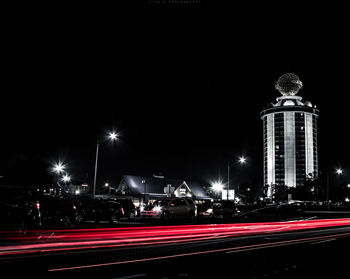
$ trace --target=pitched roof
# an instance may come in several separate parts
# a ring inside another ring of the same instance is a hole
[[[209,198],[209,196],[208,196],[200,183],[196,181],[185,181],[185,182],[189,188],[190,188],[193,195],[197,198]]]
[[[185,182],[190,189],[192,193],[195,197],[204,199],[209,198],[199,182],[193,181],[186,181],[178,179],[173,179],[153,177],[148,177],[129,175],[123,175],[123,179],[127,184],[130,192],[134,195],[141,195],[145,193],[152,195],[165,195],[164,191],[164,187],[167,187],[169,183],[170,185],[176,189],[180,186]],[[142,182],[143,180],[146,181],[145,186]]]

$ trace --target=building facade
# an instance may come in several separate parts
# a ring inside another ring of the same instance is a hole
[[[271,198],[273,194],[273,185],[284,185],[290,187],[296,187],[303,186],[306,177],[311,175],[315,177],[318,173],[317,123],[319,115],[319,111],[309,101],[303,102],[301,97],[296,95],[302,87],[302,83],[296,75],[288,73],[281,76],[276,84],[276,89],[283,95],[277,98],[277,102],[271,104],[261,112],[261,118],[263,122],[264,158],[264,185],[268,186],[267,196]]]
[[[136,206],[161,199],[175,197],[186,197],[191,198],[197,201],[200,200],[209,200],[211,199],[206,193],[204,189],[200,183],[196,181],[185,181],[181,179],[170,179],[160,176],[146,177],[130,175],[124,175],[116,191],[116,195],[130,198]]]

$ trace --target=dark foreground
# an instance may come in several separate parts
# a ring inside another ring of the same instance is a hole
[[[147,239],[137,240],[136,244],[127,241],[123,244],[94,246],[92,250],[85,246],[77,249],[66,249],[76,238],[69,240],[64,238],[64,234],[57,233],[58,238],[51,242],[59,249],[50,250],[47,246],[39,248],[29,248],[26,252],[18,248],[18,253],[3,254],[0,258],[1,264],[0,268],[3,274],[9,274],[8,278],[15,278],[24,273],[24,278],[71,278],[244,278],[334,278],[347,277],[348,261],[347,253],[350,246],[350,226],[344,225],[347,221],[336,226],[328,226],[326,222],[317,228],[310,228],[299,230],[290,230],[289,222],[283,223],[283,227],[276,227],[274,223],[262,227],[240,225],[244,234],[240,230],[231,235],[225,236],[219,231],[212,234],[206,232],[206,237],[199,237],[191,234],[185,236],[190,239],[184,241],[182,237],[177,241],[164,241],[155,234],[152,243],[147,243]],[[20,248],[21,244],[29,245],[34,242],[11,243]],[[97,245],[91,239],[84,240],[91,245]],[[169,235],[173,228],[168,227],[170,231],[162,233]],[[50,244],[48,239],[39,243]],[[104,239],[112,239],[111,234]],[[57,246],[62,242],[66,243],[62,246]],[[102,228],[98,233],[104,233]]]

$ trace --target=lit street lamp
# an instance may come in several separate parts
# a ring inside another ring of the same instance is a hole
[[[247,163],[246,162],[246,158],[243,156],[239,158],[238,162],[241,164]]]
[[[112,132],[109,134],[109,138],[112,140],[116,140],[118,137],[117,133],[113,132]]]
[[[58,163],[53,166],[53,170],[56,174],[60,174],[60,173],[64,172],[65,168],[65,166],[61,163],[60,162]]]
[[[65,174],[62,178],[62,181],[66,183],[70,182],[71,181],[71,177],[69,175]]]
[[[141,183],[144,184],[144,198],[143,202],[146,206],[146,180],[142,180]]]
[[[328,172],[326,174],[326,185],[327,183],[326,200],[328,206],[329,204],[329,192],[330,184],[329,182],[330,178]],[[341,168],[337,168],[336,170],[335,168],[335,173],[338,177],[342,175],[343,174],[343,170]]]
[[[343,170],[341,168],[337,168],[339,169],[336,169],[336,174],[339,175],[343,174]]]
[[[105,182],[104,186],[107,187],[108,187],[108,194],[110,194],[110,187],[108,186],[110,186],[108,182]]]
[[[68,190],[68,184],[71,180],[71,178],[66,172],[61,179],[64,183],[65,187],[64,191],[67,192]]]
[[[95,166],[94,176],[93,191],[93,198],[95,198],[96,188],[97,171],[98,163],[99,147],[100,143],[98,139],[97,142],[96,149]],[[113,141],[117,140],[118,138],[118,134],[114,132],[112,132],[108,134],[108,138]]]
[[[214,182],[212,185],[213,191],[217,192],[221,192],[223,189],[223,184],[220,182]]]
[[[227,183],[227,200],[229,200],[229,196],[230,180],[230,167],[231,163],[229,161],[228,166]],[[238,162],[239,165],[243,165],[246,164],[247,158],[244,156],[240,156],[242,157],[239,157],[237,162]]]

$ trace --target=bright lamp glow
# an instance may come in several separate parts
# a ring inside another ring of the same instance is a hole
[[[339,175],[343,173],[343,170],[339,168],[337,170],[336,168],[336,173]]]
[[[212,187],[215,192],[219,192],[222,191],[224,186],[223,185],[221,182],[214,182],[212,185]]]
[[[245,164],[247,159],[243,156],[241,156],[238,161],[239,161],[240,164]]]
[[[71,179],[71,177],[67,175],[65,175],[62,177],[62,181],[67,182],[69,182]]]
[[[110,132],[112,133],[109,133],[109,137],[111,140],[115,140],[118,139],[118,134],[114,132]]]
[[[64,171],[65,167],[62,163],[57,163],[59,164],[55,164],[53,168],[53,171],[58,174]]]

